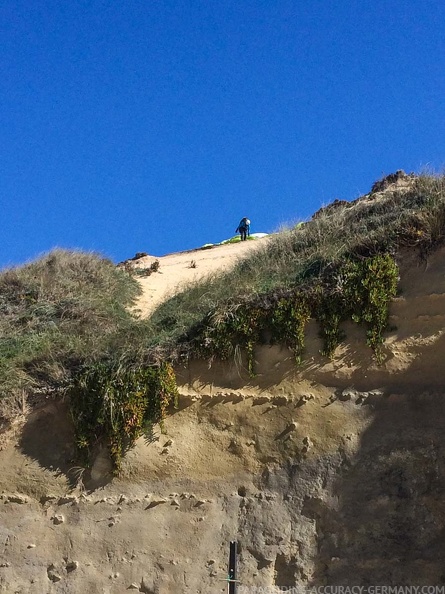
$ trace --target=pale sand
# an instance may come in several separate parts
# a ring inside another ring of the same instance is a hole
[[[158,258],[149,255],[132,262],[133,268],[148,268],[154,261],[159,260],[159,271],[146,277],[139,277],[143,293],[135,305],[135,310],[143,317],[147,317],[165,299],[179,292],[187,285],[222,270],[227,271],[238,261],[265,244],[270,236],[259,239],[211,247],[207,249],[199,249],[171,254]]]

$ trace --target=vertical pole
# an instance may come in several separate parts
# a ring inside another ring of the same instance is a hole
[[[228,580],[228,594],[236,594],[236,567],[237,545],[237,541],[231,541],[230,544],[229,565]]]

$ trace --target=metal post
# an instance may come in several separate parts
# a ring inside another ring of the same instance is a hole
[[[236,594],[236,568],[237,546],[237,541],[231,541],[230,544],[229,565],[228,578],[228,594]]]

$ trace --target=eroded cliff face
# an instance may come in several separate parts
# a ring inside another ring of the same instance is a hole
[[[239,580],[244,586],[281,587],[323,585],[444,584],[445,476],[445,370],[444,361],[445,295],[445,251],[441,251],[424,264],[406,255],[401,260],[401,293],[391,306],[391,330],[387,335],[384,364],[377,366],[366,344],[363,329],[346,326],[347,339],[331,362],[320,357],[316,325],[309,324],[305,364],[296,368],[289,352],[275,345],[257,348],[257,377],[249,380],[241,361],[209,366],[199,361],[177,371],[181,394],[180,405],[166,421],[167,435],[158,432],[139,441],[126,457],[121,476],[112,479],[106,450],[99,452],[89,475],[73,467],[74,441],[65,403],[52,402],[28,415],[22,428],[5,440],[0,455],[0,591],[10,593],[120,593],[128,591],[163,594],[225,592],[229,540],[239,542]]]

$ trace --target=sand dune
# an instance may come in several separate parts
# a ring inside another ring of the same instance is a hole
[[[136,303],[135,310],[139,312],[142,317],[148,316],[162,301],[178,292],[185,285],[196,281],[220,270],[229,270],[236,262],[249,254],[268,241],[268,236],[260,239],[230,244],[218,245],[204,249],[199,249],[170,254],[159,258],[149,255],[130,262],[135,269],[149,268],[151,264],[157,260],[159,261],[159,270],[146,277],[140,277],[140,282],[143,289],[143,294]]]

